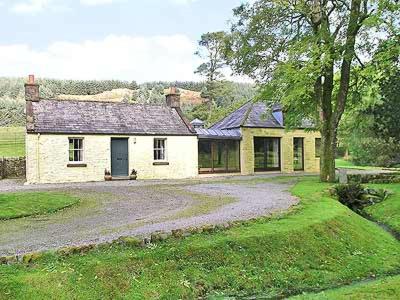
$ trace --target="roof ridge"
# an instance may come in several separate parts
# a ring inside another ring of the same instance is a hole
[[[240,126],[244,126],[244,125],[247,120],[250,113],[253,108],[254,104],[254,103],[253,101],[250,105],[249,109],[248,109],[244,115],[244,117],[241,123],[240,122]]]
[[[230,116],[242,108],[249,103],[253,101],[254,100],[249,100],[247,101],[242,105],[227,115],[223,118],[216,122],[210,126],[208,127],[210,128],[218,124],[219,123],[221,123]],[[224,129],[226,129],[225,127]]]
[[[111,104],[128,105],[132,105],[154,107],[169,107],[165,104],[160,104],[140,103],[130,103],[118,101],[112,101],[96,100],[92,99],[88,100],[68,99],[51,99],[41,98],[40,101],[50,101],[65,102],[69,102],[78,103],[76,102],[83,103],[100,103]]]

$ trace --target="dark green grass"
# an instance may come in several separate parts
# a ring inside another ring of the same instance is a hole
[[[66,193],[48,192],[20,192],[16,193],[8,193],[0,194],[0,220],[12,219],[55,212],[59,210],[75,204],[79,202],[79,199]]]
[[[393,193],[389,198],[382,202],[366,208],[365,210],[373,219],[378,221],[388,226],[394,230],[400,233],[400,184],[380,184],[368,185],[374,188],[383,188],[392,191]]]
[[[377,299],[381,300],[388,299],[400,299],[400,275],[398,276],[388,277],[383,279],[362,283],[356,284],[351,286],[335,289],[330,290],[315,294],[307,294],[296,297],[293,297],[293,299],[300,300],[300,299],[307,300],[311,300],[315,299],[322,300],[347,300],[351,299],[355,300],[364,299],[369,299],[373,300]]]
[[[0,157],[21,157],[25,156],[25,127],[0,127]]]
[[[219,298],[225,296],[267,296],[288,295],[331,288],[368,278],[398,272],[400,268],[400,243],[377,225],[362,218],[328,196],[326,190],[330,185],[319,183],[314,177],[301,180],[291,191],[301,198],[301,204],[286,215],[253,221],[227,230],[209,234],[197,234],[181,240],[170,240],[144,248],[112,245],[93,250],[86,254],[64,257],[49,253],[29,265],[0,265],[0,298],[9,299],[21,298],[40,299],[191,299],[199,297]]]

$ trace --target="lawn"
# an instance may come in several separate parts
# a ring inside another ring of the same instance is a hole
[[[315,292],[372,277],[378,277],[398,271],[400,267],[400,243],[377,225],[362,218],[329,196],[326,190],[330,185],[319,183],[316,178],[303,178],[291,191],[301,199],[301,204],[287,214],[252,221],[212,233],[198,233],[183,239],[171,239],[143,248],[126,245],[105,245],[81,255],[62,256],[50,251],[30,264],[0,265],[0,299],[26,298],[33,299],[106,299],[117,298],[140,299],[190,299],[207,296],[216,299],[226,296],[258,296],[262,297],[287,296],[304,292]]]
[[[380,184],[368,185],[374,188],[387,189],[393,192],[394,194],[389,196],[389,198],[382,202],[366,208],[365,210],[373,219],[378,221],[388,226],[394,230],[400,233],[400,184]]]
[[[25,156],[25,127],[0,127],[0,157],[21,157]]]
[[[335,164],[336,168],[352,169],[367,170],[375,170],[380,169],[382,168],[371,166],[362,166],[356,165],[352,162],[341,158],[342,159],[337,159],[335,160]]]
[[[0,194],[0,220],[4,220],[43,214],[52,213],[64,208],[71,206],[79,202],[78,198],[65,193],[47,192],[20,192],[18,193],[10,193]]]
[[[397,276],[389,277],[380,280],[367,282],[353,285],[351,286],[335,289],[330,290],[315,294],[307,294],[291,298],[289,299],[298,300],[311,300],[315,299],[322,300],[328,299],[343,300],[348,300],[355,299],[353,300],[364,299],[378,299],[382,300],[387,299],[400,299],[400,275]]]

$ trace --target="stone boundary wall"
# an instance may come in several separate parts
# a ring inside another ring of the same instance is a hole
[[[26,161],[25,157],[21,157],[19,158],[0,158],[0,179],[9,178],[21,178],[25,177],[26,171]]]

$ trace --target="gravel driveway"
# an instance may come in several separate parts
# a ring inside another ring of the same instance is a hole
[[[235,220],[243,220],[284,210],[297,203],[297,199],[288,192],[289,184],[278,183],[273,181],[247,181],[252,178],[240,177],[234,182],[212,179],[193,181],[171,182],[167,181],[157,182],[124,182],[29,186],[24,186],[20,183],[11,181],[0,181],[0,192],[20,190],[50,190],[65,191],[77,195],[82,199],[79,205],[49,215],[10,220],[0,222],[0,256],[11,255],[56,248],[65,246],[109,241],[125,235],[134,235],[143,236],[155,231],[169,231],[174,229],[211,224],[217,224]]]

